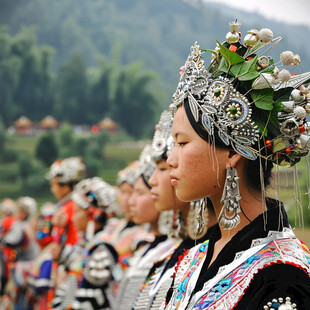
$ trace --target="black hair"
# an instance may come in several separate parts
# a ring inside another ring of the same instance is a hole
[[[262,167],[264,186],[266,187],[270,185],[271,177],[271,171],[273,167],[273,163],[269,160],[266,160],[263,158],[258,157],[256,160],[247,160],[246,170],[247,180],[251,187],[256,190],[262,190],[261,185],[261,180],[260,173]],[[203,139],[208,142],[212,139],[202,125],[201,121],[196,122],[190,110],[189,103],[186,97],[184,101],[184,106],[186,114],[191,125],[198,135]],[[217,147],[227,149],[235,152],[230,145],[228,146],[219,138],[217,129],[214,125],[214,134],[212,138],[214,143]],[[264,146],[264,141],[260,140],[262,141],[256,143],[252,148],[259,149],[259,144]],[[268,156],[267,152],[271,152],[266,147],[261,151],[264,152],[263,156]]]
[[[78,182],[74,182],[66,183],[58,182],[59,185],[62,186],[68,185],[69,186],[71,190],[73,190],[75,186],[77,183]]]

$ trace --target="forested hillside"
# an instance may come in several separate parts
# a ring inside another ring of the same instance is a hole
[[[149,125],[157,118],[161,109],[169,104],[171,96],[178,80],[178,69],[184,62],[188,54],[190,46],[197,40],[202,48],[214,48],[216,39],[223,40],[228,30],[228,22],[237,17],[243,24],[241,31],[244,36],[249,29],[255,27],[270,27],[276,36],[281,35],[285,38],[273,53],[277,60],[281,51],[289,49],[300,54],[302,61],[297,73],[310,66],[310,52],[308,38],[309,28],[290,26],[265,19],[258,15],[239,12],[216,4],[204,4],[200,1],[164,0],[52,0],[0,0],[0,25],[7,25],[7,31],[15,43],[19,39],[24,38],[15,49],[21,48],[7,66],[11,80],[19,91],[15,96],[15,90],[5,96],[15,108],[5,112],[6,122],[11,121],[18,115],[30,113],[38,120],[46,110],[62,120],[65,115],[68,121],[79,123],[84,122],[94,122],[105,113],[113,117],[134,135],[138,135],[145,127],[137,128],[137,133],[128,123],[128,115],[132,116],[131,120],[136,124],[142,120],[134,115],[141,112]],[[18,67],[16,56],[22,53],[24,57],[26,48],[37,51],[23,68]],[[35,92],[36,94],[29,95],[29,86],[30,82],[43,84]],[[26,77],[33,62],[40,73],[31,77]],[[22,76],[28,81],[17,82],[18,72],[24,72]],[[34,33],[27,29],[20,33],[25,26],[34,26]],[[3,29],[1,38],[2,42],[7,38],[7,34]],[[143,101],[147,103],[140,109],[135,109]],[[53,48],[40,48],[36,45],[47,45]],[[129,110],[125,102],[132,101],[132,105]],[[153,113],[156,117],[148,117],[147,113]],[[25,104],[25,96],[30,98]],[[142,82],[147,75],[147,81]],[[141,88],[143,94],[138,94]]]

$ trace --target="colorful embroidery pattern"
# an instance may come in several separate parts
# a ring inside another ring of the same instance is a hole
[[[301,247],[294,239],[282,239],[270,243],[258,252],[249,258],[220,281],[197,302],[193,308],[197,310],[206,309],[210,310],[215,309],[231,309],[236,305],[256,273],[261,269],[265,268],[275,263],[286,263],[301,267],[310,270],[309,265],[309,254],[304,247]]]
[[[209,240],[208,240],[201,244],[201,245],[198,251],[195,253],[194,258],[190,263],[190,267],[184,275],[181,281],[178,286],[176,300],[180,300],[185,294],[188,284],[188,282],[192,275],[200,264],[203,258],[206,256],[208,248]]]

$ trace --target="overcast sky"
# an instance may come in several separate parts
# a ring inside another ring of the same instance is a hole
[[[203,0],[209,2],[224,3],[227,5],[232,6],[238,9],[259,13],[269,19],[273,19],[279,21],[283,21],[289,23],[306,25],[310,28],[310,0],[245,0]]]

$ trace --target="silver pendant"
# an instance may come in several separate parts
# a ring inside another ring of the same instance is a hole
[[[196,240],[201,238],[206,234],[208,227],[207,228],[208,218],[208,210],[206,204],[205,199],[204,199],[196,201],[192,201],[190,205],[190,210],[188,214],[187,221],[188,233],[189,237],[193,240]]]
[[[220,226],[224,229],[232,229],[236,227],[240,222],[240,218],[239,213],[241,212],[241,208],[239,202],[242,197],[239,191],[239,186],[238,182],[239,178],[237,174],[237,170],[234,168],[226,168],[226,179],[222,196],[221,203],[224,204],[218,218],[218,222]]]

